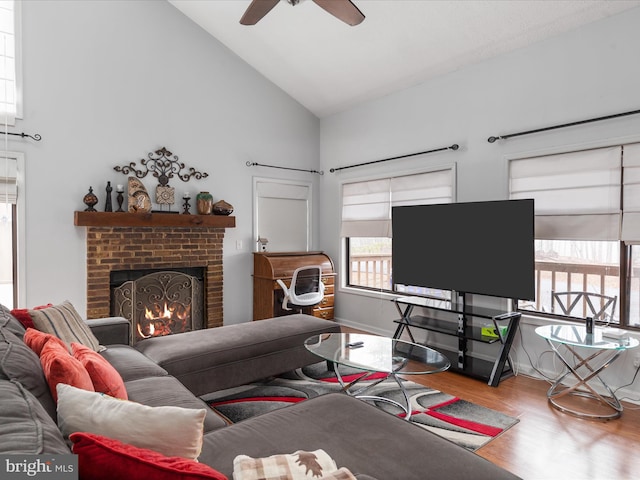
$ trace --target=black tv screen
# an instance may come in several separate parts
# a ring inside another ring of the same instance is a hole
[[[534,277],[534,200],[529,199],[392,207],[392,276],[394,285],[415,286],[523,300],[534,300],[535,294]]]

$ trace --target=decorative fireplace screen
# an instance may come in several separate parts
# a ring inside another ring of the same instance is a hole
[[[147,338],[185,332],[203,328],[203,292],[202,281],[194,276],[176,271],[163,271],[148,274],[134,280],[128,280],[112,288],[112,311],[114,315],[126,318],[131,322],[131,343]]]

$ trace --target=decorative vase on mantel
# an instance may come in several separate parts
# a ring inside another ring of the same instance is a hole
[[[85,211],[90,212],[94,212],[98,211],[93,207],[98,203],[98,199],[97,197],[94,193],[92,188],[90,185],[89,190],[89,192],[83,197],[83,201],[87,207]]]
[[[212,213],[213,205],[213,198],[211,194],[206,191],[202,191],[197,194],[196,199],[196,203],[197,213],[200,215],[209,215]]]
[[[223,200],[220,200],[213,205],[213,214],[216,215],[228,215],[232,214],[234,209],[232,205],[228,203]]]

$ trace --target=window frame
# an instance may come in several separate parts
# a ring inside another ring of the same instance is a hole
[[[26,229],[25,212],[26,202],[24,193],[25,191],[25,153],[8,151],[1,154],[5,157],[15,159],[17,164],[16,182],[17,188],[17,193],[16,202],[12,204],[11,212],[12,216],[12,230],[13,250],[12,255],[13,263],[12,267],[14,291],[13,294],[15,309],[19,305],[26,305]]]

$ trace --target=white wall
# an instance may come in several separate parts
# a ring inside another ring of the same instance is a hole
[[[252,175],[310,179],[310,175],[285,172],[276,174],[261,167],[246,167],[246,161],[312,168],[319,163],[319,120],[165,1],[32,1],[23,2],[24,118],[13,130],[42,134],[42,142],[13,140],[8,150],[25,151],[26,171],[26,207],[26,290],[25,307],[70,299],[82,313],[86,309],[85,229],[73,225],[73,211],[84,209],[82,198],[91,185],[101,200],[98,207],[103,210],[106,182],[125,183],[126,177],[112,168],[145,158],[149,152],[165,146],[189,166],[210,173],[207,179],[189,182],[171,181],[178,194],[207,190],[234,205],[237,227],[226,231],[224,247],[224,323],[237,323],[252,319]],[[156,182],[151,178],[142,180],[152,193]],[[236,239],[243,241],[243,250],[236,250]]]
[[[640,109],[640,9],[635,9],[535,45],[455,72],[322,120],[320,168],[327,171],[332,167],[358,163],[447,146],[457,142],[462,148],[456,152],[441,153],[324,175],[321,184],[322,206],[320,228],[320,244],[343,269],[339,231],[340,207],[340,182],[392,171],[413,170],[455,161],[457,165],[457,197],[459,201],[503,199],[507,197],[506,157],[518,154],[610,143],[622,138],[640,140],[640,115],[489,144],[488,137],[633,110]],[[361,296],[341,288],[336,294],[336,315],[343,322],[379,333],[393,333],[397,312],[385,295]],[[536,355],[546,347],[526,325],[523,329],[525,346]],[[614,384],[630,379],[631,373],[629,357],[626,365],[619,361]],[[521,350],[515,353],[524,370],[529,362]]]

